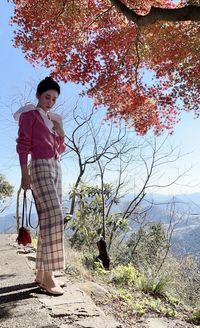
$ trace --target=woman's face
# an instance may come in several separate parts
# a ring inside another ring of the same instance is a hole
[[[48,90],[44,92],[41,95],[37,93],[36,96],[38,100],[38,104],[37,106],[41,108],[47,112],[48,111],[53,107],[56,102],[56,101],[58,97],[58,92],[55,90]]]

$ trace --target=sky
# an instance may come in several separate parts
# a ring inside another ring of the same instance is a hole
[[[7,0],[2,0],[0,6],[0,42],[1,46],[0,61],[1,82],[0,101],[0,135],[0,173],[3,174],[10,183],[15,186],[15,190],[19,189],[20,181],[20,169],[16,152],[17,125],[11,114],[18,109],[23,100],[28,98],[30,90],[34,90],[40,80],[49,75],[49,70],[39,67],[33,68],[30,63],[25,60],[24,55],[20,49],[14,48],[12,44],[13,32],[13,28],[9,25],[9,21],[12,14],[12,4],[7,2]],[[179,184],[173,185],[159,192],[171,195],[184,193],[188,194],[200,191],[200,119],[194,119],[193,113],[185,113],[181,115],[181,122],[175,128],[173,135],[169,137],[169,142],[172,146],[180,148],[181,154],[188,154],[182,158],[175,164],[167,165],[165,171],[165,181],[169,181],[174,172],[178,170],[181,172],[190,168],[190,170],[182,179]],[[74,85],[70,83],[65,84],[61,83],[61,95],[60,103],[65,102],[65,110],[68,110],[76,101],[81,90],[81,86]],[[63,162],[64,190],[67,190],[67,186],[73,183],[72,176],[69,172],[71,168],[67,164]],[[92,100],[88,100],[89,105]]]

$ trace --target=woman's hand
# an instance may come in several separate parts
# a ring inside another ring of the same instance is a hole
[[[25,189],[23,190],[26,191],[26,190],[31,188],[31,179],[29,174],[28,171],[27,165],[23,165],[21,168],[21,175],[22,173],[21,177],[22,175],[21,182],[21,188]]]
[[[52,122],[54,126],[53,125],[53,129],[60,137],[64,138],[65,134],[64,131],[59,123],[60,122],[58,122],[54,120],[52,120]]]
[[[24,190],[25,192],[27,189],[31,189],[31,180],[30,175],[26,174],[28,175],[22,175],[21,182],[21,186]]]

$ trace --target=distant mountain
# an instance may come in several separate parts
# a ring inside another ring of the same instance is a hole
[[[172,239],[172,247],[173,251],[181,255],[186,254],[191,254],[200,260],[200,193],[189,194],[177,195],[173,197],[168,196],[164,195],[148,195],[145,200],[142,201],[140,205],[143,209],[149,207],[146,217],[147,222],[154,222],[161,223],[165,225],[167,230],[170,224],[175,227],[174,228]],[[130,226],[134,232],[138,227],[134,220],[130,220]],[[124,199],[124,204],[123,202],[122,209],[127,202],[131,200],[131,196],[129,194],[128,197]]]
[[[189,253],[197,256],[200,260],[200,193],[177,195],[173,197],[167,195],[153,194],[147,195],[145,200],[142,201],[140,205],[143,208],[150,207],[147,217],[149,222],[162,222],[167,228],[171,222],[173,225],[176,221],[176,225],[173,234],[172,242],[174,251],[182,254],[185,253]],[[16,224],[15,213],[4,214],[3,212],[0,217],[0,233],[16,233]],[[120,204],[115,207],[114,212],[125,209],[128,203],[132,200],[134,196],[129,194],[122,199]],[[37,216],[34,211],[32,214],[32,220],[34,227],[37,223]],[[138,226],[132,221],[129,222],[133,230],[136,230]],[[66,204],[68,204],[68,200]]]
[[[8,214],[4,216],[0,216],[0,233],[16,233],[16,222],[15,215],[14,213],[12,214]]]
[[[12,233],[16,233],[16,218],[15,213],[11,213],[3,216],[2,214],[0,217],[0,233],[5,233],[3,234]],[[36,213],[32,213],[31,216],[31,223],[33,226],[33,227],[37,225],[37,215]]]

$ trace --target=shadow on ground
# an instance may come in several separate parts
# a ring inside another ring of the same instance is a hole
[[[16,274],[4,274],[0,275],[0,280],[3,280],[16,277]]]
[[[38,286],[34,283],[30,283],[26,284],[23,284],[15,285],[7,287],[0,288],[0,313],[6,303],[8,303],[15,302],[30,298],[35,297],[31,294],[34,293],[42,293],[42,292]],[[1,295],[4,294],[6,295]]]

